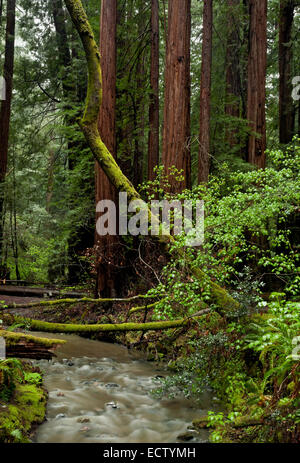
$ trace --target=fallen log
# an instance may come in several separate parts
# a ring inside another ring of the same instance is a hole
[[[4,321],[12,324],[13,323],[22,324],[26,325],[26,329],[43,332],[56,333],[78,334],[85,333],[117,332],[140,331],[148,331],[163,330],[186,326],[187,325],[196,321],[212,310],[206,309],[190,317],[171,321],[165,321],[141,323],[131,323],[109,324],[92,324],[88,325],[55,323],[37,320],[16,316],[9,314],[7,321],[4,314]]]
[[[36,337],[28,334],[11,332],[3,330],[0,330],[0,339],[2,336],[5,340],[6,348],[6,356],[9,357],[28,358],[33,359],[50,359],[55,355],[54,350],[61,345],[67,343],[64,340],[52,339]]]
[[[67,298],[65,299],[49,300],[27,303],[29,304],[17,304],[13,303],[11,304],[7,304],[6,303],[4,307],[0,307],[0,311],[5,311],[8,309],[22,309],[33,308],[43,306],[65,305],[69,305],[77,303],[90,303],[98,305],[109,303],[124,303],[133,302],[139,299],[148,299],[153,298],[153,296],[143,295],[137,295],[129,298],[103,298],[95,299],[86,297],[78,299],[71,299]]]
[[[99,49],[95,39],[94,34],[86,13],[82,5],[81,0],[64,0],[72,21],[80,37],[85,52],[88,71],[88,85],[87,94],[83,116],[79,124],[94,157],[101,167],[116,190],[120,192],[126,192],[129,201],[140,200],[141,197],[132,184],[124,174],[114,158],[102,140],[98,130],[98,123],[99,113],[102,102],[102,75]],[[194,267],[192,262],[185,254],[185,250],[174,246],[175,242],[174,237],[168,234],[162,234],[153,238],[157,239],[161,244],[168,248],[168,251],[177,258],[184,258],[187,265],[189,265],[191,272],[200,282],[209,283],[210,289],[210,302],[216,306],[221,313],[235,312],[240,308],[240,304],[232,298],[230,294],[210,279],[207,276],[200,268]],[[151,211],[148,207],[149,222],[152,223],[152,219],[159,224],[159,220],[151,215]]]
[[[62,291],[45,288],[30,288],[19,286],[14,286],[0,285],[0,299],[2,295],[14,296],[33,297],[39,298],[48,297],[56,297],[63,296],[67,298],[75,298],[82,297],[83,293],[62,290]]]

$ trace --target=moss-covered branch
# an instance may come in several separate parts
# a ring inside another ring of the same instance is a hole
[[[78,299],[68,299],[48,300],[44,300],[36,302],[33,302],[25,304],[12,304],[4,305],[4,307],[0,307],[0,311],[5,311],[8,309],[25,309],[38,307],[43,306],[68,305],[76,304],[81,303],[89,303],[93,304],[98,305],[109,303],[128,303],[133,302],[140,299],[149,299],[154,297],[144,295],[138,295],[128,298],[103,298],[95,299],[86,297]]]
[[[80,122],[80,126],[84,134],[88,144],[94,156],[109,179],[118,191],[127,193],[129,201],[140,199],[140,196],[132,184],[123,173],[113,157],[103,142],[98,131],[98,116],[102,101],[102,80],[100,56],[93,32],[84,9],[80,0],[64,0],[72,20],[79,34],[85,51],[88,69],[88,88],[84,114]],[[211,280],[211,300],[222,312],[238,310],[239,305],[225,290]],[[201,281],[208,281],[205,274],[200,268],[191,268],[192,272],[197,279]],[[174,244],[174,238],[170,235],[161,235],[157,237],[161,243],[170,245]],[[182,257],[183,251],[175,250],[176,255]],[[151,213],[149,209],[149,217],[151,220]]]
[[[209,309],[200,313],[199,313],[197,317],[193,317],[171,321],[165,321],[142,323],[103,324],[92,324],[88,325],[53,323],[36,320],[20,317],[10,317],[10,322],[19,323],[24,323],[28,329],[36,331],[55,333],[74,333],[72,334],[81,333],[122,332],[135,331],[142,331],[163,330],[185,326],[195,321],[210,310]]]
[[[153,303],[148,305],[133,307],[129,310],[128,314],[129,316],[134,314],[140,312],[152,309],[161,301],[157,301]]]

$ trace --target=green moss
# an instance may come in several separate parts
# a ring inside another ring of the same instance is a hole
[[[26,442],[30,442],[29,435],[33,425],[42,423],[45,419],[47,396],[47,394],[41,386],[32,384],[21,384],[20,382],[16,384],[15,391],[10,403],[3,405],[0,412],[0,443]]]
[[[164,330],[188,325],[195,322],[198,318],[190,319],[182,319],[171,321],[154,322],[144,323],[134,323],[112,324],[91,324],[89,325],[53,323],[19,317],[14,317],[14,322],[19,323],[25,323],[31,330],[55,333],[86,333],[109,332],[145,331],[160,330]]]
[[[17,333],[0,330],[0,337],[4,337],[6,344],[7,348],[14,346],[18,344],[23,341],[37,345],[49,348],[66,343],[67,342],[63,340],[53,339],[42,338],[29,335],[22,333]]]

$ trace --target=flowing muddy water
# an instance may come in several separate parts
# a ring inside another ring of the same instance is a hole
[[[73,335],[53,335],[42,333],[34,334],[45,337],[56,337],[69,341],[57,350],[57,358],[51,361],[40,361],[35,363],[44,371],[44,383],[49,393],[49,399],[47,411],[47,421],[38,427],[34,440],[38,443],[173,443],[178,442],[177,436],[186,432],[193,419],[205,415],[208,409],[212,408],[210,393],[204,395],[201,405],[203,409],[184,398],[158,400],[149,394],[155,386],[153,379],[158,376],[167,376],[166,370],[157,369],[155,364],[146,362],[122,346],[89,340]],[[204,431],[192,442],[208,442],[208,432]]]

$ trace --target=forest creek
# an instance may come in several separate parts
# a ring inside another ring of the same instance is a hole
[[[300,444],[300,23],[300,0],[0,0],[0,449],[40,448],[39,444],[78,443],[103,445],[172,444],[175,449],[194,445],[195,449],[227,447],[223,444]]]

